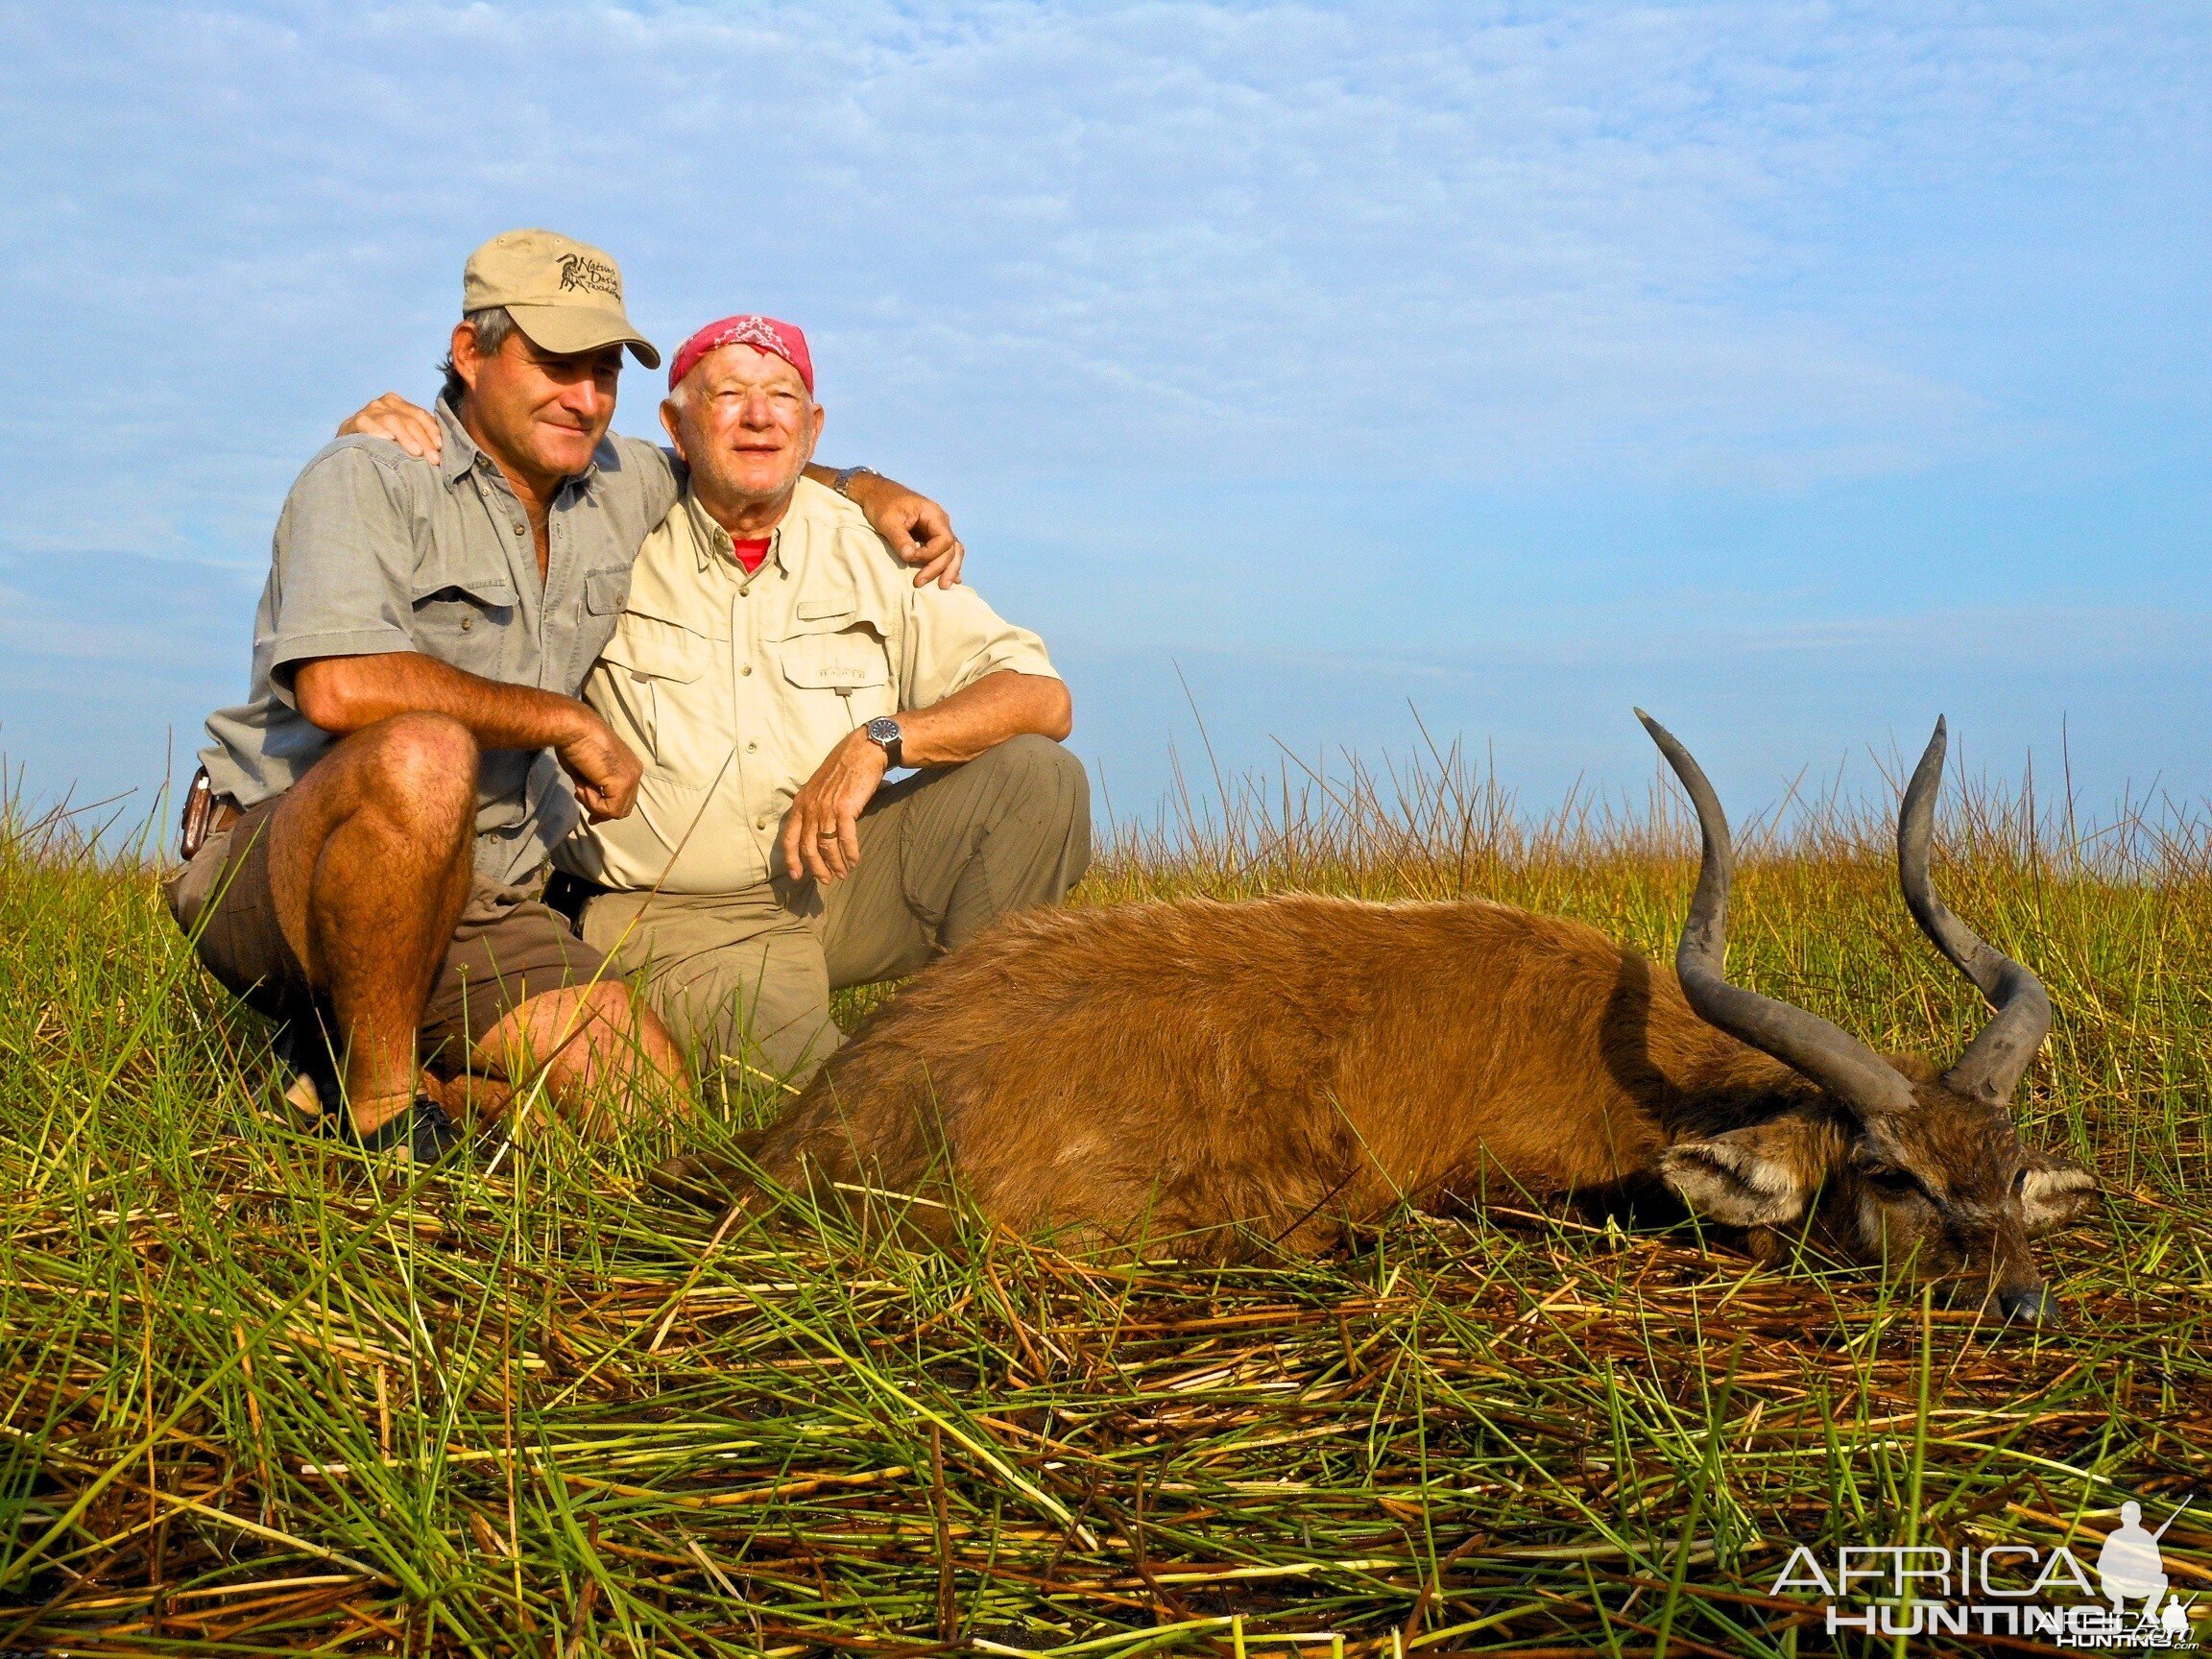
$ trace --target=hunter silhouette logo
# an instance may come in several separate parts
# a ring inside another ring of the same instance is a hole
[[[2155,1531],[2144,1527],[2140,1503],[2127,1502],[2096,1555],[2097,1584],[2066,1544],[2045,1551],[2022,1543],[1948,1550],[1939,1546],[1844,1546],[1825,1563],[1803,1545],[1793,1550],[1767,1594],[1817,1592],[1823,1599],[1827,1634],[1855,1630],[1872,1636],[2002,1635],[2047,1639],[2060,1648],[2086,1650],[2195,1649],[2189,1605],[2172,1587],[2159,1545],[2193,1498],[2185,1500]]]
[[[2116,1618],[2125,1616],[2125,1603],[2132,1598],[2142,1600],[2141,1613],[2147,1617],[2156,1610],[2170,1584],[2159,1545],[2166,1531],[2193,1500],[2193,1494],[2154,1533],[2142,1527],[2140,1504],[2130,1501],[2121,1506],[2121,1527],[2107,1535],[2097,1560],[2101,1584]],[[2170,1627],[2176,1619],[2186,1629],[2186,1616],[2176,1599],[2166,1601],[2165,1626]]]
[[[580,290],[604,294],[618,300],[620,296],[619,279],[614,268],[603,261],[582,253],[564,253],[559,260],[561,271],[560,288],[564,291]]]

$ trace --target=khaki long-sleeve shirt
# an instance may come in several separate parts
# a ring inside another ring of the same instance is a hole
[[[878,716],[929,707],[999,669],[1057,677],[1039,637],[1003,621],[970,587],[921,589],[856,507],[824,487],[803,479],[758,569],[749,577],[734,558],[729,537],[688,492],[646,541],[632,569],[628,603],[582,693],[645,763],[637,807],[628,818],[580,827],[556,854],[562,866],[610,887],[700,894],[735,892],[767,879],[785,809],[827,755],[855,728]]]

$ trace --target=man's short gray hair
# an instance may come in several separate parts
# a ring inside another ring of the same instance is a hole
[[[496,306],[466,313],[461,321],[473,331],[479,350],[489,354],[498,351],[517,327],[506,306]],[[440,397],[456,407],[467,389],[449,351],[440,368],[445,378]]]

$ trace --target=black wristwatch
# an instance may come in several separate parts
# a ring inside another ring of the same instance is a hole
[[[878,716],[870,720],[863,730],[866,738],[879,746],[885,753],[889,769],[897,769],[905,766],[902,751],[902,731],[897,719],[890,716]]]

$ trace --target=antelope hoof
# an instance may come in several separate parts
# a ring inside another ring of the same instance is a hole
[[[661,1194],[705,1209],[721,1211],[753,1185],[734,1164],[708,1154],[672,1157],[656,1165],[646,1175],[646,1185]]]
[[[2040,1285],[2030,1287],[2001,1291],[1998,1298],[2001,1310],[2007,1319],[2040,1325],[2054,1326],[2064,1323],[2061,1305],[2046,1286]]]

